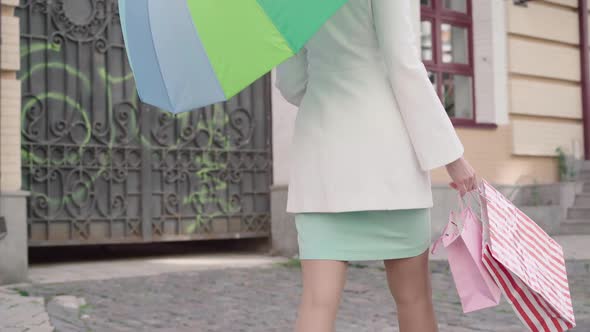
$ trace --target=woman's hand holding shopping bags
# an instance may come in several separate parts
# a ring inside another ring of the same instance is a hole
[[[476,189],[477,187],[477,179],[475,171],[471,165],[467,161],[463,156],[445,166],[447,171],[453,182],[450,183],[450,186],[459,191],[460,195],[462,196],[466,193]]]

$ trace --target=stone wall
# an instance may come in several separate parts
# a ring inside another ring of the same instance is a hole
[[[7,230],[6,237],[0,239],[0,284],[23,282],[26,278],[28,264],[27,255],[26,195],[21,189],[20,120],[21,96],[21,86],[16,73],[20,69],[19,20],[14,14],[15,8],[18,4],[18,0],[0,0],[2,16],[0,22],[1,39],[0,50],[0,215],[6,224]]]

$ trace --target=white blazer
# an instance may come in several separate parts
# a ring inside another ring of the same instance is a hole
[[[292,146],[287,212],[333,212],[425,208],[433,206],[429,171],[458,159],[463,155],[464,149],[430,81],[421,60],[411,19],[410,0],[349,0],[320,30],[305,46],[301,52],[278,67],[276,85],[286,100],[299,107]]]

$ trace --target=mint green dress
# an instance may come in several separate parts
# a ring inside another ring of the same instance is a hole
[[[342,261],[364,261],[403,258],[416,256],[429,249],[431,241],[431,229],[430,208],[413,209],[361,211],[334,213],[296,213],[295,220],[298,235],[299,253],[299,259],[337,260]]]

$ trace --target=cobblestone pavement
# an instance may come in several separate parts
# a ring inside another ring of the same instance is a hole
[[[20,332],[24,331],[35,332],[52,332],[53,328],[50,323],[50,319],[46,311],[43,298],[30,296],[25,292],[21,292],[0,288],[0,331],[5,332]]]
[[[59,332],[69,331],[225,331],[292,331],[301,288],[299,267],[295,264],[275,264],[263,267],[235,268],[219,268],[196,271],[186,271],[149,276],[26,286],[24,291],[33,296],[43,297],[48,301],[59,295],[69,295],[85,299],[86,303],[79,314],[73,317],[69,328],[58,328]],[[351,265],[336,328],[337,332],[388,331],[397,331],[394,304],[387,290],[383,269],[380,264],[372,263],[367,265],[359,264]],[[450,275],[446,261],[431,261],[436,310],[441,332],[491,331],[516,332],[525,330],[504,299],[500,306],[468,314],[463,314]],[[575,331],[590,332],[590,260],[568,261],[567,266],[578,326]]]

